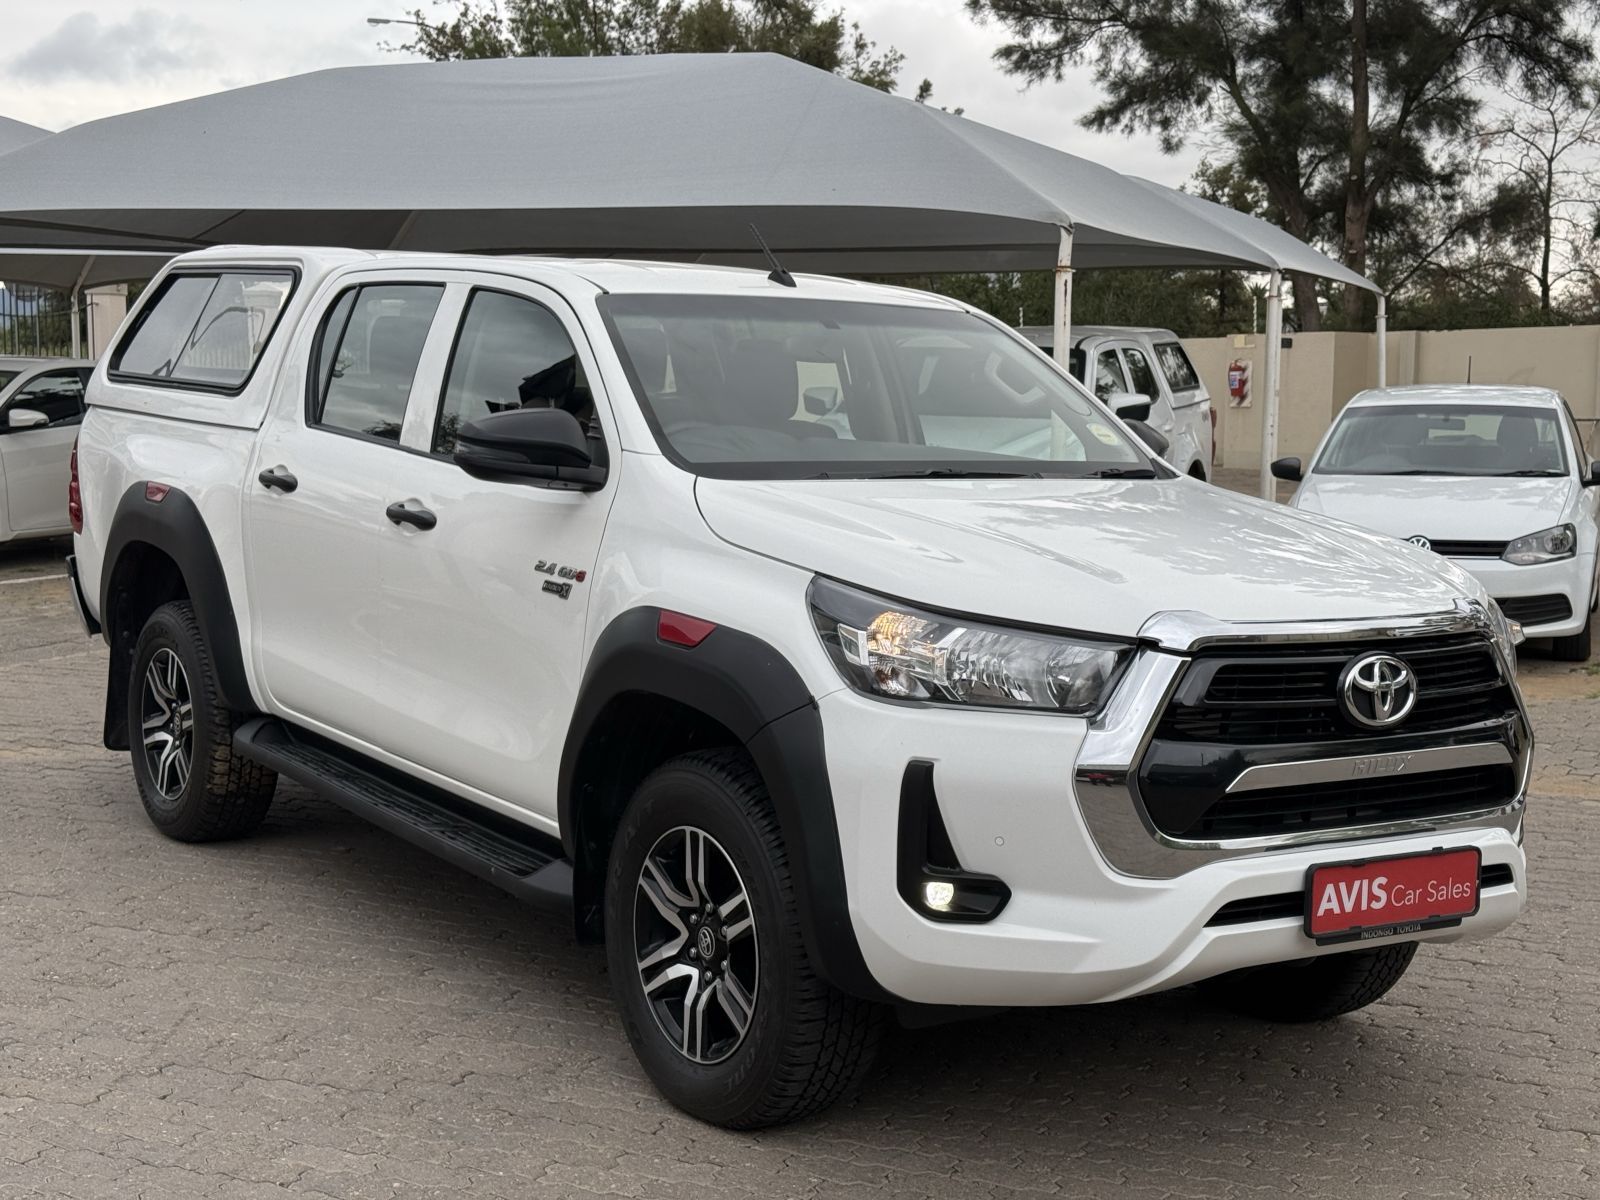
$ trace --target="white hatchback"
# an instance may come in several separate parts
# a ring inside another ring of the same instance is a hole
[[[0,542],[27,537],[60,536],[71,532],[68,511],[69,462],[78,427],[83,416],[85,387],[94,365],[83,359],[0,357]]]
[[[1559,393],[1541,388],[1488,385],[1420,385],[1366,391],[1354,397],[1327,432],[1306,474],[1297,458],[1280,459],[1271,467],[1278,479],[1303,480],[1291,506],[1406,539],[1451,559],[1474,575],[1530,637],[1550,637],[1556,657],[1577,662],[1588,659],[1596,585],[1600,464],[1590,462],[1570,410]]]

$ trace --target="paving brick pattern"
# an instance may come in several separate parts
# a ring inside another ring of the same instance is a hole
[[[757,1135],[724,1134],[681,1116],[655,1096],[635,1064],[612,1012],[601,955],[489,888],[285,784],[263,832],[241,843],[192,848],[161,839],[139,811],[126,759],[98,746],[104,650],[78,637],[60,580],[9,585],[33,560],[0,552],[0,1084],[0,1200],[40,1197],[468,1197],[825,1198],[1222,1197],[1600,1197],[1600,898],[1595,887],[1600,815],[1592,723],[1600,704],[1582,698],[1534,703],[1551,795],[1537,800],[1530,823],[1534,900],[1523,922],[1488,943],[1427,948],[1387,1001],[1327,1026],[1271,1028],[1206,1009],[1191,990],[1097,1009],[1027,1012],[895,1036],[860,1098],[804,1125]]]

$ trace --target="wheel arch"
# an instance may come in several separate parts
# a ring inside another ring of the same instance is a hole
[[[870,975],[849,918],[842,853],[826,767],[821,717],[812,695],[792,665],[766,641],[721,625],[693,648],[664,642],[657,634],[661,609],[643,606],[621,614],[601,634],[588,661],[562,758],[558,790],[559,820],[564,849],[574,868],[574,911],[580,940],[601,938],[604,880],[612,837],[629,798],[650,770],[681,753],[712,745],[740,745],[752,756],[770,796],[790,863],[802,933],[815,970],[841,990],[870,999],[891,999]]]
[[[220,558],[197,504],[179,488],[148,492],[146,480],[133,483],[120,498],[111,523],[101,580],[100,611],[104,637],[110,649],[103,740],[107,749],[128,749],[127,690],[135,643],[149,615],[163,604],[184,598],[190,601],[213,662],[223,702],[236,711],[252,711],[255,707],[246,676],[235,614]]]

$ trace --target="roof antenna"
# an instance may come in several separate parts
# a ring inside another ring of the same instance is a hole
[[[751,222],[749,227],[756,241],[772,269],[768,275],[768,279],[783,286],[793,288],[797,287],[797,283],[791,274],[785,270],[761,234],[755,223]]]

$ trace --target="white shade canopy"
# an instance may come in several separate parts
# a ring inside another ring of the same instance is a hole
[[[90,122],[23,147],[0,160],[0,247],[172,252],[204,244],[273,242],[489,252],[537,252],[755,262],[752,220],[792,269],[893,274],[1055,267],[1063,230],[1071,230],[1073,266],[1216,266],[1269,270],[1281,264],[1266,231],[1301,248],[1297,268],[1344,279],[1344,268],[1252,217],[1216,218],[1198,201],[1052,149],[772,54],[518,59],[369,66],[322,71]]]
[[[24,146],[50,136],[50,132],[42,128],[0,116],[0,155],[7,154]]]

